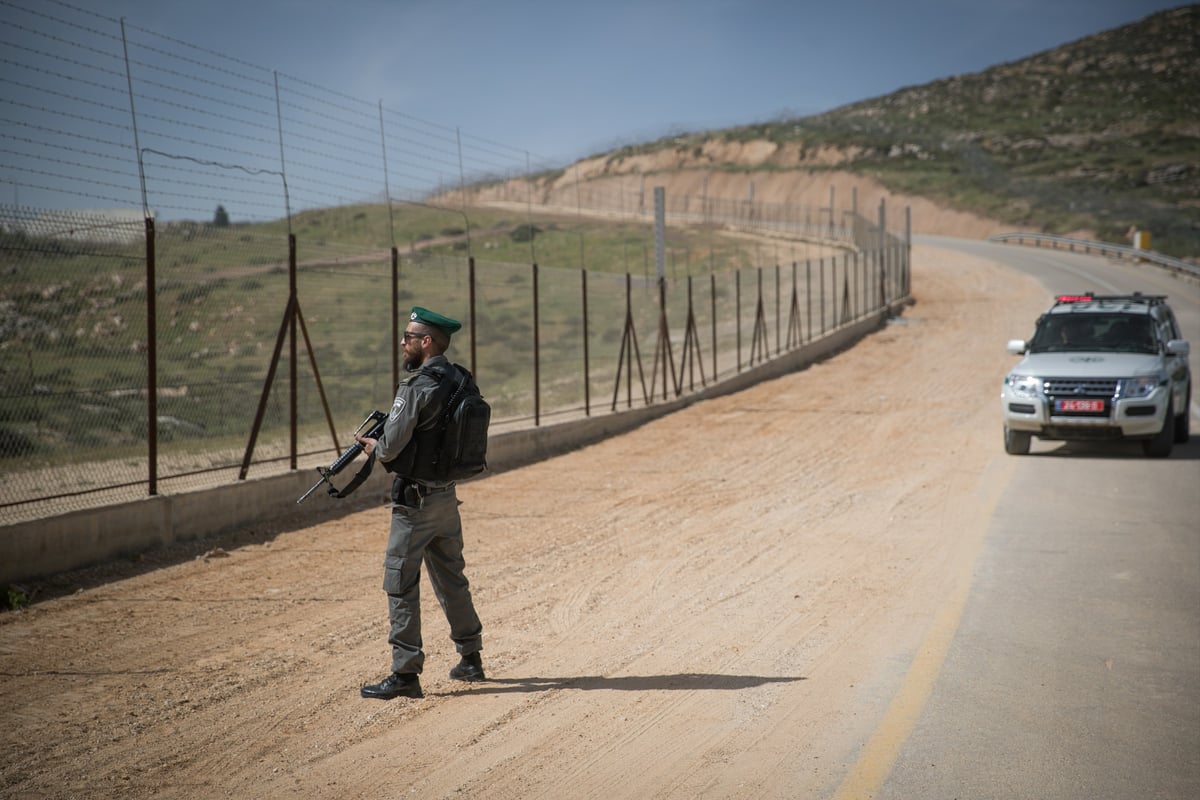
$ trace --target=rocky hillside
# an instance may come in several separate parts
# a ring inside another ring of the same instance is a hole
[[[880,195],[914,206],[914,229],[968,235],[1018,229],[1091,236],[1126,243],[1131,229],[1150,230],[1156,250],[1182,256],[1200,257],[1200,4],[1172,10],[983,72],[939,80],[809,117],[668,138],[594,157],[544,180],[545,191],[568,190],[578,181],[632,192],[631,180],[668,186],[668,191],[795,203],[828,204],[830,189],[839,192],[839,206],[855,191],[861,208],[870,209]]]

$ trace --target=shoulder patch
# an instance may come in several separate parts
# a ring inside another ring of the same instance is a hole
[[[397,419],[403,410],[406,402],[404,398],[396,398],[389,415],[389,419],[393,421]]]

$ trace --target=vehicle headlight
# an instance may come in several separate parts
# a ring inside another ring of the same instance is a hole
[[[1156,387],[1167,383],[1166,375],[1158,374],[1126,379],[1120,381],[1118,389],[1119,396],[1124,399],[1134,399],[1146,397],[1152,393]]]
[[[1042,391],[1043,383],[1040,378],[1033,376],[1010,374],[1005,378],[1005,383],[1013,394],[1024,397],[1034,399],[1042,397]]]

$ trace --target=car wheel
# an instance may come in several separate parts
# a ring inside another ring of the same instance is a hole
[[[1187,398],[1181,413],[1175,417],[1174,443],[1179,444],[1184,444],[1189,441],[1190,433],[1190,416],[1191,392],[1189,387]]]
[[[1157,458],[1165,458],[1169,456],[1172,450],[1175,439],[1175,416],[1172,408],[1169,403],[1162,428],[1153,438],[1142,441],[1145,456]]]
[[[1015,432],[1006,427],[1004,429],[1004,442],[1006,454],[1015,455],[1025,455],[1029,453],[1031,440],[1031,434],[1024,432]]]

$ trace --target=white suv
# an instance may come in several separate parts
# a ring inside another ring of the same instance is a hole
[[[1059,296],[1054,305],[1038,319],[1032,340],[1009,340],[1008,352],[1025,357],[1007,374],[1001,391],[1005,449],[1010,454],[1028,454],[1032,435],[1049,440],[1139,439],[1147,456],[1167,457],[1176,443],[1188,442],[1191,382],[1188,364],[1189,344],[1183,338],[1165,297],[1140,294],[1109,296],[1089,294]]]

